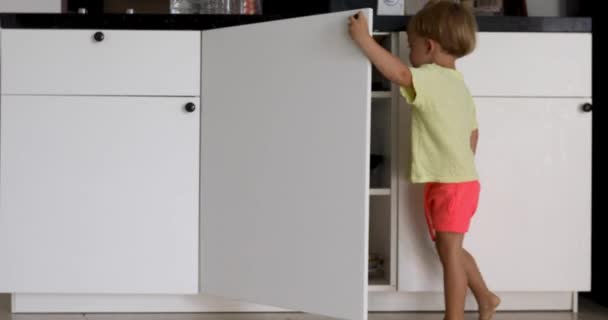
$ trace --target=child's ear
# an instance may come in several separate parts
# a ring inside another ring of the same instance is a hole
[[[429,54],[433,53],[436,49],[437,45],[437,43],[431,39],[427,38],[425,38],[425,43],[426,53]]]

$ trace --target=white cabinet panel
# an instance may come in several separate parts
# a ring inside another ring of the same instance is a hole
[[[458,68],[463,73],[473,95],[503,97],[508,96],[533,97],[591,97],[591,33],[497,33],[483,32],[478,34],[478,42],[476,50],[470,55],[465,57],[457,63]]]
[[[202,93],[201,288],[204,293],[273,306],[348,319],[365,319],[367,315],[367,278],[370,127],[371,64],[348,36],[347,19],[355,11],[285,20],[203,32]]]
[[[1,101],[0,164],[0,292],[55,293],[197,293],[198,287],[199,111],[185,112],[184,105],[194,99],[186,98],[50,97],[3,96]]]
[[[70,30],[48,30],[6,29],[1,31],[1,76],[2,94],[102,95],[200,96],[200,31]],[[98,31],[103,34],[103,41],[97,41],[93,38]]]
[[[477,163],[482,187],[479,208],[473,219],[470,232],[465,238],[465,245],[476,258],[489,286],[494,290],[523,292],[538,291],[586,291],[590,289],[591,175],[591,114],[582,112],[580,106],[588,99],[508,98],[477,98],[476,102],[480,129]],[[410,185],[403,178],[400,182],[399,253],[399,291],[437,291],[442,289],[441,267],[428,235],[423,214],[421,185]],[[404,108],[401,120],[401,161],[408,162],[408,110]]]
[[[478,215],[472,225],[473,231],[466,244],[477,257],[489,283],[498,289],[505,291],[585,291],[590,290],[591,204],[591,114],[582,112],[580,106],[588,99],[477,99],[480,133],[478,164],[482,185]]]

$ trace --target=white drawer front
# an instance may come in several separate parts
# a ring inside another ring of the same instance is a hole
[[[69,95],[149,95],[198,96],[200,92],[200,32],[196,31],[71,30],[44,30],[10,29],[1,31],[1,72],[2,94],[46,94]],[[97,41],[93,38],[96,32],[103,32],[103,41]]]
[[[470,55],[464,58],[458,63],[458,67],[463,73],[471,91],[474,96],[563,97],[591,97],[591,51],[592,47],[591,34],[585,33],[478,33],[478,48]]]

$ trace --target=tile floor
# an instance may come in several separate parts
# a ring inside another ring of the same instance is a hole
[[[0,320],[333,320],[329,318],[300,313],[210,313],[186,314],[182,313],[166,314],[44,314],[9,314],[9,295],[0,295]],[[493,320],[608,320],[608,308],[603,307],[581,298],[578,315],[567,312],[499,312]],[[405,312],[403,313],[371,313],[368,320],[442,320],[442,315],[438,313],[417,313]],[[467,313],[466,320],[477,320],[476,313]]]

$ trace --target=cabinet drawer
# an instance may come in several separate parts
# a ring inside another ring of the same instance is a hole
[[[581,33],[479,33],[477,49],[470,55],[464,58],[458,63],[458,67],[463,73],[473,95],[478,96],[509,96],[532,97],[536,96],[551,97],[591,97],[591,34]]]
[[[13,29],[1,31],[1,84],[2,94],[102,95],[149,95],[198,96],[200,91],[200,32],[194,31],[73,30],[44,30]]]

